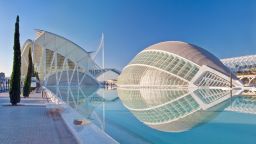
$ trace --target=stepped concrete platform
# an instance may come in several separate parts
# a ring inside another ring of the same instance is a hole
[[[46,107],[47,103],[47,100],[42,99],[41,94],[35,93],[31,94],[30,98],[22,98],[21,103],[17,106],[11,106],[9,102],[9,93],[0,93],[0,115],[1,113],[0,120],[1,121],[0,128],[0,143],[7,144],[74,144],[78,143],[76,139],[69,130],[63,120],[59,114],[51,114]]]

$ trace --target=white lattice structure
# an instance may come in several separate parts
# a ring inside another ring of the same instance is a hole
[[[250,56],[245,56],[230,58],[222,59],[223,64],[227,66],[233,73],[237,74],[237,77],[241,80],[243,81],[244,85],[249,86],[253,84],[255,84],[256,76],[256,75],[250,72],[253,71],[256,69],[256,55],[248,55]]]
[[[53,33],[42,30],[37,30],[37,35],[35,40],[27,40],[23,46],[22,55],[22,74],[23,78],[26,75],[27,67],[28,52],[30,48],[32,49],[33,59],[35,70],[39,73],[39,77],[41,81],[46,85],[62,85],[60,84],[69,85],[98,85],[98,83],[94,76],[95,72],[103,69],[94,62],[95,57],[92,58],[91,53],[86,51],[81,47],[73,42],[61,36],[57,35]],[[99,49],[103,49],[104,45],[104,38],[102,37],[99,47],[96,53],[98,53]]]
[[[243,87],[239,80],[236,79],[236,76],[231,73],[228,68],[223,65],[218,58],[213,55],[207,51],[197,46],[188,43],[176,41],[168,41],[166,42],[162,42],[151,46],[140,52],[123,70],[118,80],[118,86],[123,87],[180,87],[231,87],[231,76],[232,78],[232,87]]]
[[[244,72],[242,71],[247,71],[253,68],[256,68],[256,55],[250,55],[246,56],[236,57],[231,58],[221,59],[222,63],[232,70],[232,72],[236,72],[235,73],[239,71]]]

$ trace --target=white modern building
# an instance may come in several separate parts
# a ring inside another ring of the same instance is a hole
[[[96,73],[104,69],[96,63],[92,53],[87,51],[78,45],[71,41],[63,37],[53,33],[47,31],[41,30],[37,30],[35,40],[27,40],[23,46],[22,53],[22,67],[21,71],[23,79],[25,77],[28,65],[28,53],[30,48],[32,51],[33,62],[35,70],[39,73],[39,77],[41,82],[45,85],[100,85],[96,78]],[[103,36],[99,45],[98,51],[104,47],[104,41]]]
[[[135,57],[123,70],[121,74],[118,79],[118,86],[123,87],[180,87],[231,87],[231,82],[233,87],[242,87],[242,84],[219,59],[209,52],[204,49],[199,47],[192,44],[187,43],[178,41],[168,41],[155,44],[145,49],[135,56]]]

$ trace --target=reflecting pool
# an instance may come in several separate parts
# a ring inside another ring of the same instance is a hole
[[[130,89],[120,88],[116,90],[99,89],[94,87],[47,87],[57,95],[87,118],[93,122],[103,130],[119,142],[128,144],[135,143],[185,144],[242,144],[248,144],[255,143],[256,131],[256,97],[250,96],[237,96],[239,92],[222,89],[149,89],[145,88],[141,89]]]

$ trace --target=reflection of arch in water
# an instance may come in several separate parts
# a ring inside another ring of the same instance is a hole
[[[94,110],[98,107],[102,106],[105,99],[101,96],[99,96],[98,92],[99,88],[94,86],[85,86],[81,87],[77,86],[48,86],[47,88],[57,95],[60,98],[68,104],[75,109],[81,114],[87,118],[89,119],[93,119],[94,122],[101,127],[104,127],[104,117],[98,115]]]
[[[199,89],[194,91],[190,91],[187,89],[170,89],[172,90],[164,89],[129,89],[119,88],[118,91],[119,96],[123,103],[134,115],[134,116],[147,125],[153,128],[157,129],[161,131],[166,131],[179,132],[187,130],[197,125],[202,122],[207,121],[212,116],[216,115],[215,111],[221,108],[223,109],[222,104],[220,107],[219,104],[227,100],[230,96],[230,90],[212,89]]]
[[[85,87],[69,86],[48,86],[47,88],[50,90],[67,103],[71,105],[72,106],[77,107],[85,102],[85,100],[87,100],[91,98],[95,93],[97,91],[98,87],[90,86]]]

